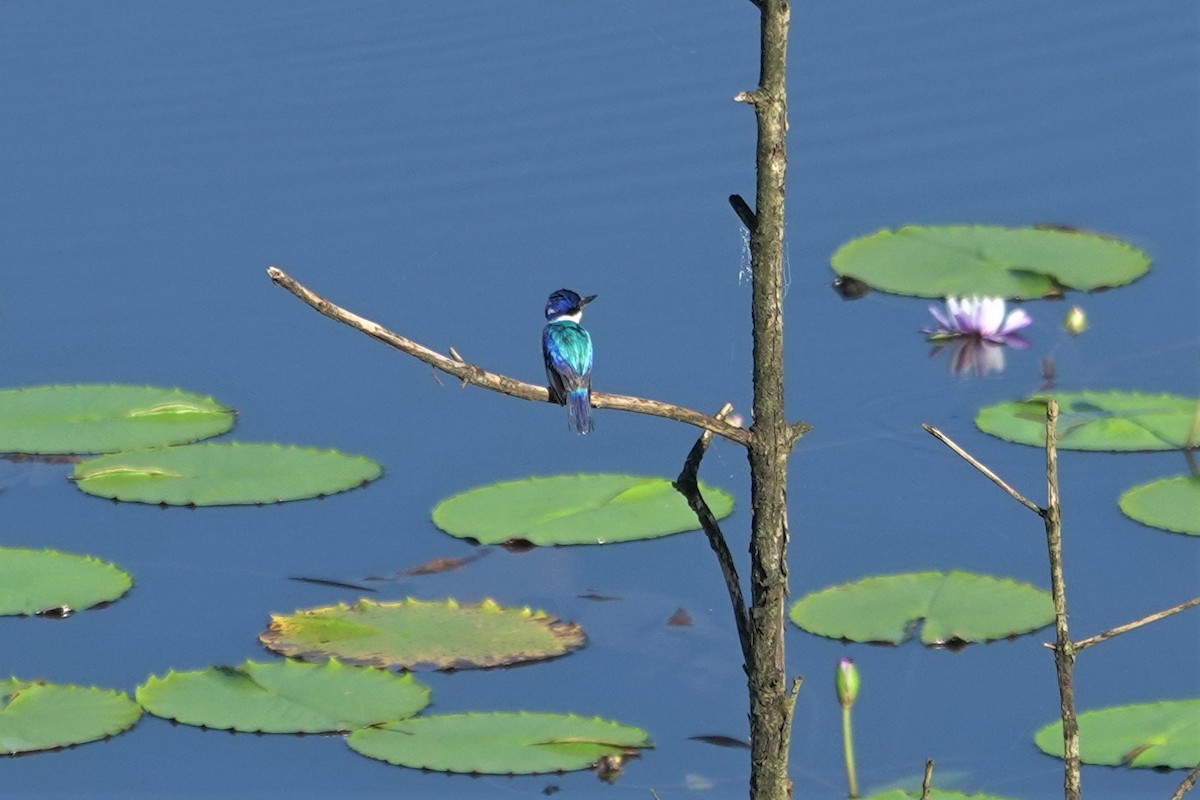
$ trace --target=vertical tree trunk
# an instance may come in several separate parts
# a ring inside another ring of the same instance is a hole
[[[751,600],[750,623],[752,657],[748,667],[752,745],[750,797],[754,800],[782,800],[789,796],[788,761],[791,704],[785,682],[784,639],[784,604],[787,592],[786,554],[788,530],[786,492],[788,458],[792,445],[791,432],[785,415],[783,372],[783,253],[787,115],[785,74],[790,7],[788,0],[757,0],[761,15],[760,86],[743,98],[755,108],[758,132],[757,159],[756,224],[751,236],[754,414],[750,449],[752,530],[751,539]]]

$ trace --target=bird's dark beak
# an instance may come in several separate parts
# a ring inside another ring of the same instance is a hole
[[[591,295],[582,298],[579,304],[581,308],[596,299],[599,295]]]

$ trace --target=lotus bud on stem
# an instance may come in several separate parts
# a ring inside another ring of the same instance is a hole
[[[860,683],[858,670],[851,659],[843,657],[839,660],[835,676],[835,686],[837,697],[842,709],[842,722],[843,746],[848,786],[848,798],[859,798],[853,746],[851,710],[858,694]]]

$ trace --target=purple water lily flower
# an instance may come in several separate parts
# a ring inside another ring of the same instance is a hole
[[[1030,343],[1017,332],[1033,323],[1032,319],[1023,309],[1017,308],[1005,314],[1005,301],[1001,298],[964,297],[960,298],[947,298],[945,312],[936,306],[930,306],[929,311],[939,324],[937,328],[923,327],[922,331],[932,342],[958,338],[970,338],[977,341],[1026,348]]]

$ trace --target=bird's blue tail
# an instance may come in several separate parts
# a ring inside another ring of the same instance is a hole
[[[586,388],[579,388],[569,391],[567,398],[567,405],[569,417],[569,427],[581,434],[586,434],[590,432],[593,426],[590,402],[590,390]]]

